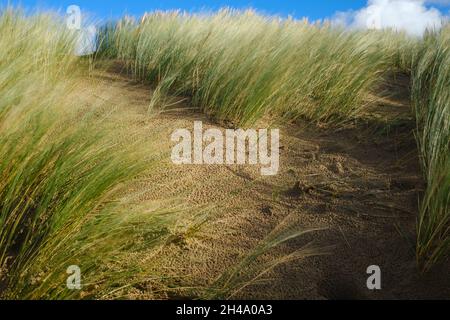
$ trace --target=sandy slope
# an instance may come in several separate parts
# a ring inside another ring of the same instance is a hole
[[[118,106],[122,126],[148,128],[149,138],[159,144],[163,156],[160,165],[147,176],[137,182],[130,192],[137,193],[140,201],[178,198],[185,207],[193,207],[209,215],[208,222],[166,248],[156,258],[167,272],[179,274],[182,278],[181,283],[200,286],[210,283],[225,270],[231,266],[276,228],[326,228],[292,241],[261,257],[261,263],[294,251],[311,241],[323,246],[333,246],[329,255],[309,258],[280,266],[268,275],[272,280],[266,283],[250,286],[239,292],[235,297],[247,298],[324,299],[358,298],[450,298],[450,276],[439,269],[449,270],[446,264],[429,276],[419,276],[415,270],[414,253],[415,222],[419,195],[423,189],[413,137],[410,133],[413,124],[399,125],[388,134],[376,134],[368,129],[351,127],[344,130],[320,129],[302,123],[281,125],[281,157],[279,174],[274,177],[261,177],[256,166],[175,166],[170,161],[169,154],[171,149],[170,134],[176,128],[193,128],[193,120],[202,120],[205,126],[218,126],[201,114],[189,109],[186,103],[180,103],[177,110],[150,117],[147,112],[151,90],[145,86],[133,83],[122,76],[106,73],[86,80],[87,103],[102,101]],[[380,265],[382,272],[382,290],[374,293],[366,288],[366,270],[369,265]],[[155,288],[150,284],[132,288],[128,295],[132,298],[155,298]],[[161,295],[167,298],[186,298],[186,291],[174,291]],[[395,108],[409,109],[396,100]],[[141,263],[156,259],[143,256]]]

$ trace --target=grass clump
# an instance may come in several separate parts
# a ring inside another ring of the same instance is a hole
[[[351,32],[323,24],[312,25],[305,20],[282,19],[260,16],[251,11],[241,12],[224,10],[212,15],[193,15],[174,12],[154,13],[144,16],[139,23],[127,18],[104,28],[101,43],[101,54],[125,61],[134,75],[155,85],[154,103],[162,101],[167,93],[191,97],[192,103],[207,113],[242,124],[252,123],[266,113],[285,116],[290,119],[305,117],[318,121],[347,121],[359,116],[367,103],[368,93],[379,83],[387,70],[399,56],[393,45],[384,45],[384,37],[395,38],[390,32]]]
[[[132,250],[125,250],[132,243],[146,236],[140,243],[148,249],[162,244],[170,234],[168,226],[174,223],[166,210],[156,209],[150,212],[133,207],[119,196],[125,185],[149,165],[150,157],[134,144],[126,144],[118,138],[119,134],[106,115],[99,114],[97,110],[84,108],[77,99],[82,92],[77,91],[78,83],[77,70],[83,69],[83,63],[73,55],[74,37],[56,16],[44,14],[33,16],[25,16],[11,8],[0,13],[0,106],[0,297],[4,299],[56,299],[90,297],[106,294],[129,277],[132,267],[124,271],[115,266]],[[71,291],[66,288],[67,268],[71,265],[77,265],[82,269],[83,291]],[[140,273],[134,272],[138,281]]]
[[[421,203],[418,230],[417,257],[422,268],[427,271],[438,261],[450,251],[450,131],[450,25],[441,30],[427,33],[418,51],[412,75],[412,99],[417,119],[418,130],[417,134],[422,162],[424,175],[427,182],[427,187]]]

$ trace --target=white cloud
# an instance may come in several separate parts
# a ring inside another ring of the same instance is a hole
[[[412,35],[421,36],[427,28],[440,28],[444,22],[449,17],[444,15],[437,9],[426,5],[431,4],[435,4],[446,5],[450,4],[450,0],[432,0],[428,1],[422,0],[369,0],[366,7],[357,11],[349,11],[336,13],[332,20],[334,24],[347,26],[353,28],[363,28],[380,29],[389,28],[397,30],[403,30]]]

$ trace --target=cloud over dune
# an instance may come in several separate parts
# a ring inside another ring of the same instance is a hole
[[[432,7],[433,4],[440,5],[450,5],[450,0],[433,0],[429,1],[421,0],[369,0],[366,7],[356,11],[337,12],[331,21],[335,24],[347,26],[353,28],[360,28],[381,29],[388,28],[405,31],[410,34],[416,36],[421,36],[427,28],[439,28],[443,25],[444,21],[448,20],[448,15],[443,14],[440,10]]]

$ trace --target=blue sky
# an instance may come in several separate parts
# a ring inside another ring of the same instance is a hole
[[[418,33],[422,32],[426,25],[435,24],[445,16],[450,17],[450,0],[227,0],[124,0],[117,1],[109,0],[0,0],[0,5],[10,4],[28,9],[29,11],[50,9],[60,10],[63,14],[69,5],[78,5],[84,15],[96,21],[115,19],[127,14],[136,16],[140,16],[145,12],[157,9],[165,10],[180,9],[192,12],[207,10],[216,10],[222,7],[231,7],[241,9],[252,7],[265,14],[285,16],[291,15],[297,18],[307,17],[311,20],[330,18],[336,19],[336,13],[340,12],[345,14],[339,18],[352,21],[365,16],[368,6],[372,5],[369,11],[378,11],[391,20],[385,22],[383,26],[392,27],[399,25],[404,29],[411,28],[418,24]],[[346,24],[357,24],[357,22],[346,22]],[[412,10],[410,4],[416,2]],[[434,6],[438,11],[429,7]]]
[[[88,12],[98,18],[115,18],[120,16],[124,13],[140,16],[144,11],[150,11],[154,9],[181,9],[189,11],[198,11],[202,9],[217,9],[221,7],[228,6],[236,8],[244,8],[253,7],[265,13],[286,16],[290,14],[298,18],[306,16],[313,20],[331,17],[336,11],[346,11],[352,9],[359,9],[365,6],[367,0],[236,0],[230,1],[220,0],[216,1],[198,0],[130,0],[126,1],[98,0],[21,0],[17,1],[13,0],[8,1],[12,4],[19,4],[26,8],[53,9],[60,9],[65,10],[66,7],[73,4],[79,6],[83,12]],[[8,0],[0,0],[0,4],[7,4]]]

